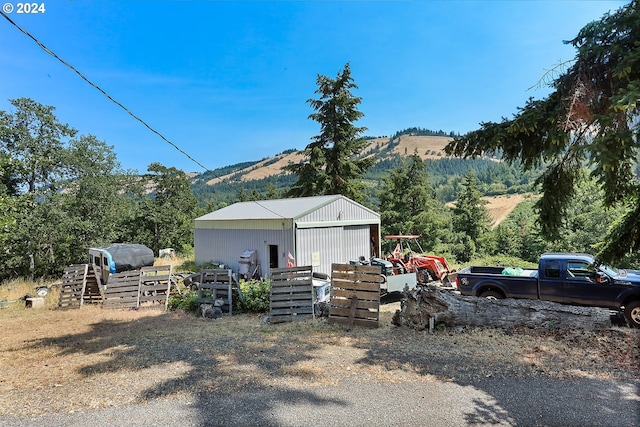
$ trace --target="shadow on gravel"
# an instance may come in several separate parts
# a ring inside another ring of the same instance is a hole
[[[104,373],[125,375],[138,404],[166,397],[191,396],[187,410],[191,420],[183,425],[329,425],[337,420],[296,418],[295,411],[305,406],[307,416],[341,411],[371,417],[371,408],[390,415],[387,424],[416,425],[413,417],[429,416],[435,401],[467,425],[640,425],[638,366],[631,366],[629,374],[618,382],[588,378],[589,372],[583,375],[568,373],[559,379],[545,371],[545,364],[564,356],[551,351],[543,352],[543,345],[533,355],[537,364],[515,355],[506,364],[503,360],[484,360],[480,348],[487,345],[503,345],[508,337],[489,335],[475,342],[471,333],[448,337],[447,332],[433,335],[405,328],[381,327],[379,330],[353,329],[350,333],[329,326],[323,320],[298,324],[263,325],[257,317],[248,322],[246,316],[234,316],[219,321],[196,319],[193,315],[167,313],[128,321],[96,321],[88,332],[45,338],[27,344],[34,347],[54,348],[61,355],[91,355],[83,360],[93,360],[76,370],[89,379]],[[353,379],[340,378],[341,372],[327,375],[323,370],[337,367],[316,365],[320,353],[330,348],[338,353],[328,358],[339,366],[343,356],[350,349]],[[610,358],[617,345],[615,336],[595,353],[596,342],[586,344],[594,347],[594,358]],[[398,411],[390,408],[380,393],[398,389],[403,393],[390,407],[397,408],[400,403],[409,409]],[[439,388],[458,395],[437,396],[426,391]],[[412,403],[413,393],[425,393]],[[287,411],[287,424],[282,423],[283,411]],[[357,387],[365,383],[366,393]]]
[[[468,408],[465,417],[468,424],[473,425],[499,424],[520,425],[604,426],[640,426],[640,407],[639,382],[622,385],[618,382],[593,379],[577,378],[565,381],[547,378],[539,378],[525,379],[519,378],[509,380],[481,379],[470,383],[474,388],[484,391],[495,400],[491,402],[475,400],[473,407]]]
[[[417,372],[422,376],[484,392],[488,399],[473,398],[470,402],[463,399],[459,401],[466,425],[497,425],[630,426],[640,426],[640,335],[635,331],[630,330],[621,334],[614,330],[606,331],[601,335],[581,343],[569,332],[565,338],[568,345],[584,345],[593,348],[592,357],[601,363],[616,363],[620,360],[611,351],[632,352],[624,357],[629,369],[616,380],[597,379],[598,371],[597,366],[593,371],[559,372],[555,362],[560,363],[567,356],[552,349],[538,352],[533,363],[514,353],[510,361],[483,359],[482,346],[501,345],[497,337],[505,331],[495,330],[495,342],[483,338],[470,347],[464,336],[465,332],[448,334],[453,338],[448,342],[440,339],[447,332],[436,332],[432,335],[402,327],[396,330],[394,340],[378,340],[362,343],[363,348],[368,348],[366,356],[357,363],[371,366],[384,367],[390,371],[399,369]],[[533,349],[545,348],[545,337],[540,335],[540,345]],[[624,336],[631,342],[623,346],[620,342],[620,336]],[[610,342],[597,349],[596,342]],[[453,345],[467,348],[454,350]],[[619,373],[626,368],[618,368]]]
[[[296,334],[292,337],[276,333],[273,326],[255,321],[251,329],[236,322],[236,316],[216,321],[199,319],[192,315],[168,313],[129,321],[100,321],[92,325],[88,332],[41,339],[28,343],[31,348],[55,348],[58,355],[103,355],[102,361],[78,367],[77,371],[87,378],[106,373],[122,373],[135,391],[137,404],[171,396],[192,396],[192,419],[200,420],[198,425],[256,425],[265,426],[278,425],[273,416],[274,408],[296,402],[316,406],[344,406],[344,400],[323,398],[312,391],[291,388],[277,382],[281,376],[313,382],[321,374],[308,363],[319,346],[303,334]],[[181,367],[180,372],[173,371],[175,366]],[[148,378],[151,369],[155,378]],[[115,402],[115,406],[128,404]]]

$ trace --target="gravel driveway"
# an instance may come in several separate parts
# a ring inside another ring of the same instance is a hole
[[[244,426],[456,426],[460,425],[571,426],[640,426],[640,331],[620,327],[594,332],[566,329],[543,330],[478,328],[445,328],[431,334],[391,325],[391,310],[382,312],[379,329],[355,328],[348,332],[321,319],[274,325],[263,323],[264,315],[240,314],[214,321],[179,312],[162,313],[84,307],[80,310],[0,311],[0,323],[3,327],[0,350],[0,426],[196,426],[215,425]]]
[[[462,426],[475,425],[518,426],[640,426],[640,382],[628,382],[581,379],[567,381],[547,378],[523,379],[502,379],[486,378],[472,384],[461,384],[436,380],[425,382],[378,383],[374,382],[346,382],[338,386],[324,386],[304,390],[269,388],[256,388],[224,396],[209,395],[192,398],[161,399],[123,407],[95,410],[79,413],[54,414],[32,418],[4,418],[1,424],[7,426],[94,426],[117,425],[140,426],[312,426],[316,427],[351,426]]]

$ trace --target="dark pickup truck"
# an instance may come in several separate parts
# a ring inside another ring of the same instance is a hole
[[[608,308],[622,313],[630,326],[640,328],[640,271],[617,269],[598,263],[592,255],[569,253],[548,253],[541,256],[537,270],[524,270],[520,268],[472,266],[464,268],[458,272],[456,281],[458,289],[462,295],[467,295],[494,298],[516,298],[537,299],[567,304]]]

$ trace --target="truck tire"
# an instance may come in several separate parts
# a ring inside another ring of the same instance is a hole
[[[486,290],[488,291],[484,291],[480,294],[480,298],[481,297],[489,299],[504,299],[505,297],[500,292],[492,290]]]
[[[626,305],[624,312],[624,316],[629,326],[633,328],[640,328],[640,301],[633,301]]]

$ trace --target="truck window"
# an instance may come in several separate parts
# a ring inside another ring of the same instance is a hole
[[[591,282],[595,282],[596,271],[593,268],[593,264],[585,262],[579,261],[569,261],[567,264],[567,270],[566,279],[576,279]]]
[[[555,261],[549,260],[551,261],[547,261],[545,268],[545,276],[548,278],[559,278],[560,276],[560,265],[559,261]]]

